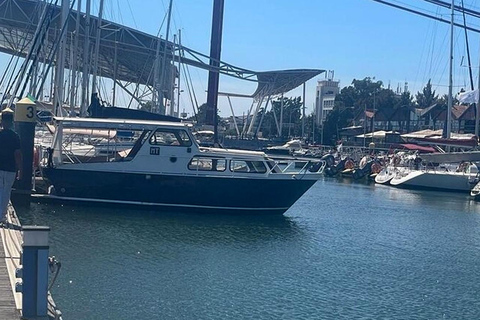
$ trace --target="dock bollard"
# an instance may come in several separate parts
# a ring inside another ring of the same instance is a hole
[[[23,233],[22,278],[22,316],[26,319],[47,317],[48,289],[48,264],[49,250],[48,239],[50,228],[45,226],[24,226],[22,229]]]
[[[14,185],[15,190],[14,190],[16,205],[26,206],[30,206],[30,196],[32,191],[32,187],[34,148],[35,128],[37,119],[36,108],[36,104],[28,98],[24,98],[15,103],[15,114],[14,116],[16,132],[19,134],[23,161],[22,166],[22,175],[21,179],[16,181]]]

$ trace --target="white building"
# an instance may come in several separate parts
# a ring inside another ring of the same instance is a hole
[[[332,111],[334,107],[335,98],[339,91],[339,81],[333,80],[333,71],[329,71],[327,79],[318,81],[316,91],[315,109],[316,113],[316,121],[317,125],[321,125],[326,119],[328,113]]]

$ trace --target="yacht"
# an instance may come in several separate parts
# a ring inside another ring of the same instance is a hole
[[[56,128],[54,137],[42,170],[50,186],[47,197],[67,201],[79,201],[148,206],[170,210],[178,209],[182,211],[263,214],[268,213],[281,214],[288,210],[322,175],[319,159],[292,159],[292,164],[280,166],[278,162],[262,152],[227,149],[200,146],[191,132],[191,125],[183,123],[137,120],[77,118],[53,118]],[[108,131],[109,135],[119,131],[129,131],[135,139],[132,148],[118,152],[113,156],[97,161],[81,162],[78,158],[67,155],[69,149],[64,147],[64,140],[73,140],[68,133],[79,129]]]
[[[390,181],[390,185],[395,186],[409,188],[434,189],[462,192],[470,192],[478,181],[478,175],[479,171],[477,165],[472,162],[465,161],[458,163],[444,163],[442,164],[427,162],[420,163],[417,168],[411,168],[395,172],[395,176]]]

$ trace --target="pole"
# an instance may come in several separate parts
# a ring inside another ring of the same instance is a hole
[[[54,94],[54,114],[58,116],[62,114],[63,96],[64,74],[65,57],[66,47],[66,34],[64,31],[60,39],[60,49],[57,56],[55,77]],[[60,28],[62,28],[65,26],[65,22],[68,18],[69,4],[69,0],[62,0]]]
[[[78,52],[79,38],[80,22],[81,0],[77,0],[77,6],[76,23],[74,43],[73,54],[70,56],[73,56],[71,67],[71,72],[70,105],[70,116],[73,117],[75,113],[74,109],[75,105],[76,90],[77,88],[76,84],[77,66]]]
[[[221,45],[223,26],[224,0],[214,0],[214,4],[212,22],[211,40],[210,49],[210,64],[211,68],[209,72],[207,100],[206,118],[207,124],[214,125],[214,144],[218,144],[218,129],[217,112],[219,77],[218,68],[220,64],[221,52]]]
[[[104,0],[100,0],[100,5],[99,12],[97,29],[95,46],[94,59],[94,63],[92,81],[92,89],[91,91],[92,95],[96,94],[97,92],[97,80],[98,66],[99,52],[101,33],[101,26],[102,22],[103,8]]]
[[[167,21],[167,26],[165,40],[165,44],[163,50],[162,68],[161,71],[159,84],[160,88],[160,92],[158,94],[157,100],[157,104],[161,109],[159,113],[164,114],[166,113],[166,109],[164,103],[164,95],[165,69],[167,64],[166,62],[167,50],[167,46],[169,38],[170,28],[171,17],[172,5],[173,0],[170,0],[169,5]],[[160,103],[159,105],[158,103],[159,101]]]
[[[81,101],[81,105],[80,116],[85,116],[87,112],[87,103],[88,105],[87,96],[87,91],[88,91],[90,56],[89,57],[90,51],[89,49],[90,45],[90,16],[91,0],[86,0],[86,9],[84,45],[82,63],[83,63],[82,78],[82,86]]]
[[[452,96],[453,92],[453,77],[452,72],[453,74],[453,44],[454,38],[453,34],[454,30],[454,0],[452,0],[451,5],[451,17],[450,40],[450,44],[449,79],[449,83],[448,100],[447,115],[446,119],[447,123],[446,128],[446,138],[449,139],[451,135],[451,114],[453,102]]]
[[[302,115],[302,138],[306,137],[305,136],[305,102],[306,83],[304,81],[303,86],[303,98]]]

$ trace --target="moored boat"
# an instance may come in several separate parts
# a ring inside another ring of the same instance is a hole
[[[181,210],[207,212],[252,213],[283,213],[301,197],[322,175],[319,171],[318,160],[302,160],[301,165],[290,165],[284,171],[275,160],[260,152],[204,147],[199,146],[189,129],[189,125],[182,123],[131,120],[60,118],[55,118],[56,132],[47,164],[43,169],[45,175],[52,186],[50,195],[65,200],[141,205]],[[131,149],[120,153],[106,161],[85,163],[74,161],[62,154],[66,151],[62,144],[66,128],[76,128],[106,130],[130,130],[137,139]]]
[[[462,192],[470,192],[473,187],[478,181],[478,168],[474,163],[464,162],[458,165],[450,164],[444,164],[437,166],[426,166],[417,170],[414,169],[402,171],[397,171],[395,176],[390,181],[391,185],[400,187],[428,189],[443,190]]]

